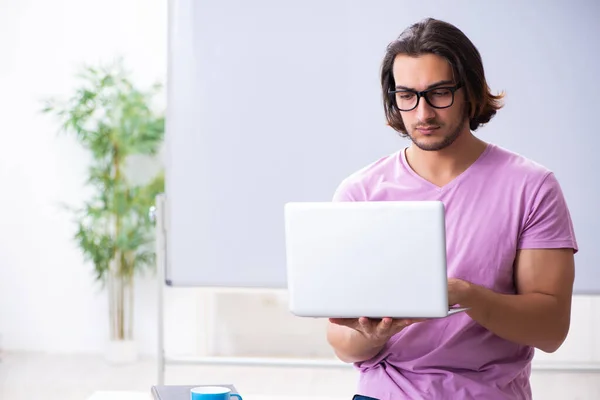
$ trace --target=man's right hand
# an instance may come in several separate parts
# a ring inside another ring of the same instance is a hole
[[[363,317],[359,318],[329,318],[328,340],[341,360],[347,362],[354,362],[363,361],[372,357],[379,353],[391,337],[413,323],[421,321],[424,319],[394,319],[390,318],[374,319]]]
[[[345,326],[353,329],[361,334],[366,339],[375,346],[384,346],[391,337],[413,323],[418,322],[418,320],[406,319],[395,319],[389,318],[373,319],[365,317],[359,318],[330,318],[329,321],[334,324]]]

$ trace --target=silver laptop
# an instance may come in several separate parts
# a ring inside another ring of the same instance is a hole
[[[448,308],[444,205],[438,201],[382,201],[378,202],[305,202],[287,203],[284,207],[287,280],[290,312],[300,317],[351,318],[364,317],[379,318],[386,317],[403,318],[437,318],[447,316],[465,310]]]

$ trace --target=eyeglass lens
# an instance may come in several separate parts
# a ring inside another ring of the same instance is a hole
[[[451,106],[453,102],[453,90],[446,88],[438,88],[426,92],[424,95],[430,106],[438,108],[445,108]],[[395,93],[397,107],[401,110],[410,110],[416,107],[418,99],[418,95],[416,93],[409,91],[400,91]]]

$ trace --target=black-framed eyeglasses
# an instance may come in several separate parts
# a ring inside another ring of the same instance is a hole
[[[457,90],[462,87],[461,82],[453,86],[441,86],[421,91],[417,91],[405,89],[389,90],[388,93],[393,104],[401,111],[410,111],[414,109],[418,106],[421,97],[425,98],[426,102],[432,107],[438,109],[443,109],[452,106],[454,102],[454,95]]]

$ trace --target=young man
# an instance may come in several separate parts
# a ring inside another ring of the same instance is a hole
[[[388,46],[382,65],[381,77],[385,114],[390,126],[413,142],[410,146],[375,162],[346,178],[335,194],[336,201],[442,200],[446,209],[449,304],[470,307],[469,311],[441,319],[413,321],[408,320],[330,319],[326,338],[342,361],[355,363],[360,372],[359,393],[379,399],[530,399],[532,395],[529,381],[531,361],[536,348],[546,352],[554,352],[561,346],[569,330],[576,241],[569,212],[558,182],[552,172],[532,161],[476,137],[471,133],[492,118],[501,107],[502,95],[492,95],[487,85],[479,52],[467,37],[453,25],[435,19],[427,19],[410,27]]]

